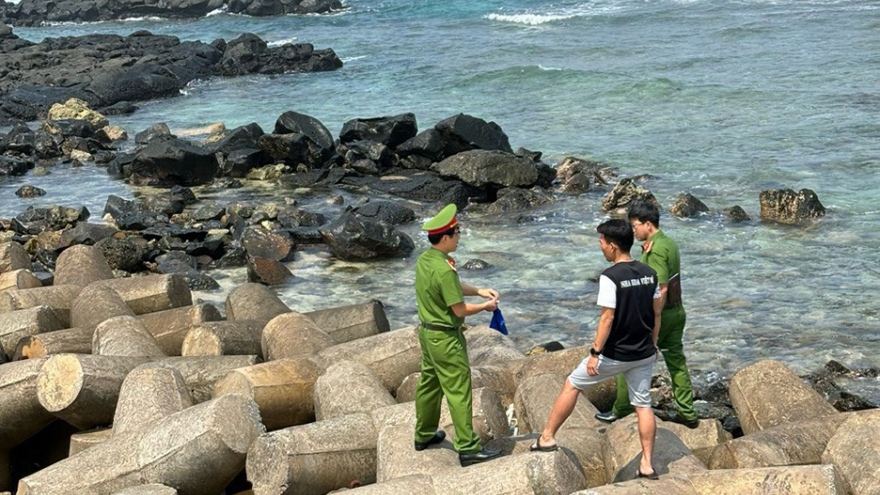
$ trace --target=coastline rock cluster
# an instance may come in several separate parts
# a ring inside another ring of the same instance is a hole
[[[261,284],[245,284],[229,292],[223,317],[213,305],[193,304],[191,293],[179,276],[161,275],[116,279],[99,248],[76,245],[58,257],[54,286],[0,285],[0,356],[13,361],[0,365],[0,489],[17,489],[18,495],[50,495],[66,493],[151,493],[204,495],[252,490],[254,494],[397,493],[509,493],[596,494],[680,493],[693,495],[758,493],[820,495],[870,494],[880,489],[877,472],[880,408],[841,413],[780,361],[760,361],[732,375],[727,394],[743,433],[734,438],[716,418],[704,415],[696,429],[660,419],[653,459],[660,481],[635,480],[641,446],[635,418],[627,417],[609,426],[594,419],[594,413],[615,399],[616,385],[610,380],[581,397],[557,439],[562,448],[553,454],[528,451],[540,432],[565,377],[587,354],[587,346],[525,356],[508,337],[481,325],[467,330],[474,388],[474,426],[484,445],[504,451],[503,458],[463,469],[449,440],[418,454],[411,449],[415,386],[419,379],[420,353],[416,327],[390,329],[381,303],[373,301],[303,313],[291,309]],[[8,244],[0,244],[0,280],[26,271],[27,256]],[[452,438],[451,419],[445,410],[439,424]],[[842,372],[838,366],[829,365],[828,373]]]
[[[97,34],[75,37],[47,38],[38,44],[19,38],[9,28],[0,30],[0,127],[22,121],[33,121],[45,116],[52,105],[76,98],[107,114],[134,112],[134,102],[177,95],[190,82],[196,79],[218,76],[237,76],[247,74],[278,74],[290,72],[310,72],[336,70],[343,64],[332,49],[316,49],[309,43],[289,44],[270,48],[265,41],[252,34],[244,34],[229,42],[219,39],[209,43],[198,41],[181,41],[175,37],[138,31],[127,36]]]
[[[101,1],[93,0],[63,0],[59,2],[43,0],[23,0],[17,3],[0,1],[0,22],[15,26],[37,26],[49,23],[72,22],[92,22],[144,17],[159,17],[173,19],[185,19],[200,18],[217,11],[254,16],[273,16],[289,14],[322,14],[346,8],[339,0],[294,0],[281,2],[269,0],[203,0],[194,2],[181,0],[164,1],[120,0]]]

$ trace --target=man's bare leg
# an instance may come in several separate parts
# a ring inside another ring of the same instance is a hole
[[[656,432],[656,423],[653,411],[651,407],[634,407],[637,415],[638,427],[642,452],[639,469],[643,475],[649,475],[654,473],[652,462],[652,456]]]
[[[574,408],[578,398],[579,390],[571,385],[570,381],[566,379],[562,390],[555,401],[551,411],[550,415],[540,438],[540,445],[547,446],[555,445],[555,435],[564,422],[568,419]]]

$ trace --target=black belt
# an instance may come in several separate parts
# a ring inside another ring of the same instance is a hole
[[[439,325],[429,324],[425,323],[421,323],[420,326],[426,329],[436,331],[450,331],[454,332],[459,330],[459,328],[450,327]]]

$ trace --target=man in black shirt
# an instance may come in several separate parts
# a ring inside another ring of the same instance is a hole
[[[647,265],[632,259],[629,254],[634,241],[632,227],[624,220],[613,219],[598,225],[600,247],[607,261],[615,263],[601,274],[597,304],[601,307],[601,315],[595,339],[589,355],[569,376],[556,400],[541,436],[530,448],[534,451],[553,451],[557,449],[555,434],[572,412],[579,392],[619,373],[625,374],[629,387],[629,398],[636,411],[642,451],[637,477],[657,479],[651,460],[656,430],[656,424],[651,406],[650,386],[656,354],[662,308],[656,272]]]

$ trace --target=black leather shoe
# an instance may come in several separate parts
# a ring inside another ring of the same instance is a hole
[[[483,462],[493,459],[501,455],[501,450],[489,450],[484,447],[479,452],[469,453],[460,453],[459,458],[461,466],[464,467]]]
[[[594,415],[595,419],[607,423],[612,423],[616,421],[620,418],[611,411],[606,412],[599,412]]]
[[[700,423],[698,418],[695,418],[695,419],[687,421],[681,421],[680,425],[681,424],[685,426],[690,429],[694,429],[698,428]]]
[[[425,442],[414,441],[414,447],[416,451],[422,451],[426,449],[431,445],[441,443],[446,437],[446,433],[442,430],[438,430],[431,439]]]

